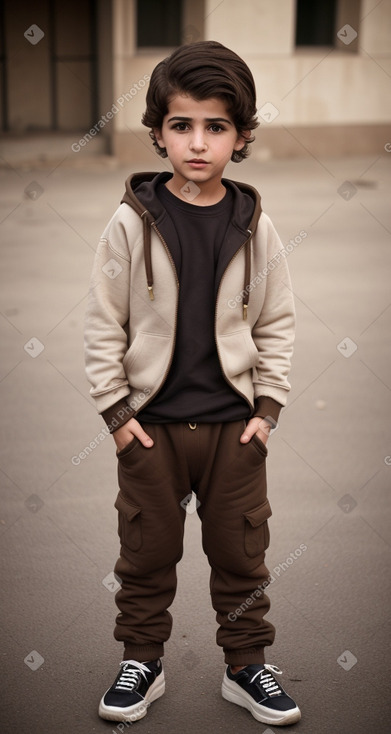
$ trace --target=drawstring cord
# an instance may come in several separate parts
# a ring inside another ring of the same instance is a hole
[[[151,258],[151,228],[152,220],[147,209],[141,215],[143,223],[144,256],[148,292],[150,300],[154,301],[153,284],[152,260]]]
[[[245,263],[244,282],[243,313],[243,320],[247,320],[247,313],[249,301],[249,289],[251,269],[251,244],[252,232],[249,228],[248,231],[250,236],[245,245]]]
[[[141,215],[143,223],[144,257],[148,292],[150,300],[154,301],[153,282],[153,277],[151,253],[151,225],[153,221],[147,209]],[[245,259],[243,309],[243,320],[247,320],[247,313],[249,302],[249,291],[251,268],[251,247],[252,231],[248,228],[249,237],[245,244]]]

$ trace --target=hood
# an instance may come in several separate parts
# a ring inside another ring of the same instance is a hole
[[[154,300],[153,285],[153,274],[151,252],[151,226],[159,228],[159,220],[164,217],[165,211],[156,193],[157,186],[169,180],[172,176],[171,172],[146,172],[132,174],[126,179],[125,192],[120,203],[126,203],[139,215],[143,222],[144,256],[148,291],[151,300]],[[222,183],[232,191],[234,204],[231,225],[243,236],[240,246],[245,245],[245,253],[243,313],[243,318],[246,319],[249,299],[249,288],[251,268],[251,240],[255,233],[262,210],[261,205],[261,199],[256,189],[249,185],[223,178]]]

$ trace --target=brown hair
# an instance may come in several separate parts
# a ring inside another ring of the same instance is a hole
[[[223,100],[239,134],[252,130],[259,124],[256,118],[256,95],[254,79],[250,70],[244,61],[234,52],[215,41],[202,41],[181,46],[156,66],[152,73],[146,97],[146,110],[142,117],[142,124],[152,129],[149,134],[158,153],[163,157],[167,157],[166,149],[158,145],[153,129],[161,130],[164,117],[167,113],[170,99],[178,93],[187,94],[198,101],[214,98]],[[232,153],[231,160],[238,163],[250,154],[249,145],[256,138],[248,137],[243,149]]]

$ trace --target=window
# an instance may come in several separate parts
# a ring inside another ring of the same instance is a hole
[[[296,47],[328,47],[335,48],[341,51],[358,52],[357,31],[359,27],[361,3],[359,0],[311,0],[297,0],[296,13]]]
[[[182,14],[182,0],[138,0],[137,5],[137,43],[138,47],[176,47],[181,44]]]
[[[336,0],[303,0],[297,0],[296,33],[296,46],[334,46],[335,40]]]

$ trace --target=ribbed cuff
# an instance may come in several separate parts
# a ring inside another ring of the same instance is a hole
[[[161,658],[164,654],[164,644],[137,645],[125,644],[123,658],[123,660],[135,660],[138,662],[147,662]]]
[[[109,408],[103,411],[101,414],[109,429],[110,433],[114,433],[119,428],[129,421],[134,416],[135,412],[128,404],[125,398],[122,398]]]
[[[246,666],[250,664],[264,664],[265,662],[264,647],[257,648],[251,647],[252,648],[247,648],[232,650],[228,650],[224,649],[225,659],[225,663],[233,666],[240,665]]]
[[[280,412],[283,406],[272,398],[267,396],[259,396],[255,401],[255,405],[254,412],[252,417],[261,417],[265,419],[273,419],[269,422],[275,421],[277,423]]]

